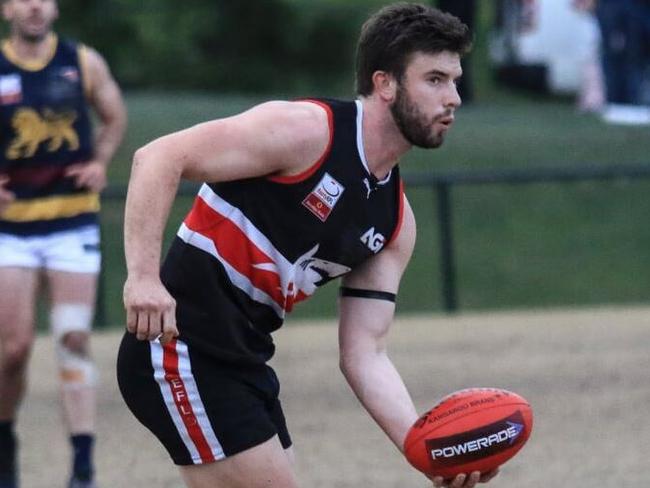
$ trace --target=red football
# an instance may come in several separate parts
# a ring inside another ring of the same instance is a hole
[[[445,397],[435,406],[416,421],[409,431],[404,443],[404,450],[407,460],[418,470],[429,476],[441,476],[446,479],[452,478],[461,473],[469,473],[473,471],[488,472],[501,465],[515,455],[523,446],[530,436],[533,420],[531,407],[527,401],[519,395],[505,390],[492,388],[472,388],[455,392]]]

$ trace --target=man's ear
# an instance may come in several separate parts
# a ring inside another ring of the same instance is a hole
[[[384,71],[375,71],[372,76],[374,91],[382,100],[388,103],[392,103],[396,95],[397,89],[397,81],[393,75]]]

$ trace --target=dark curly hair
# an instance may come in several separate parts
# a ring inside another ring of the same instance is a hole
[[[372,74],[379,70],[393,74],[400,81],[411,56],[417,52],[432,54],[448,51],[464,56],[471,48],[472,38],[469,28],[456,17],[429,6],[411,3],[396,3],[383,8],[373,15],[364,23],[357,46],[356,69],[356,90],[359,95],[364,96],[370,95],[373,90]]]

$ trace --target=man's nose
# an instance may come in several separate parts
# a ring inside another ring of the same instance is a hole
[[[456,83],[451,82],[448,92],[447,97],[445,101],[445,107],[452,107],[457,108],[462,104],[462,100],[459,94],[458,89]]]

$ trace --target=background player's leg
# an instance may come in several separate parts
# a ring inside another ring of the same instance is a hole
[[[292,461],[293,453],[284,450],[277,436],[259,445],[223,460],[204,465],[180,466],[182,477],[189,488],[258,488],[296,488],[298,485],[294,474]]]
[[[47,274],[51,299],[51,326],[55,342],[61,380],[61,391],[64,414],[74,451],[73,470],[73,478],[90,481],[93,475],[92,450],[94,439],[96,408],[96,375],[95,368],[90,356],[90,329],[93,318],[96,293],[97,275],[93,273],[77,273],[49,270]],[[81,484],[72,486],[85,486]]]
[[[15,267],[0,267],[0,329],[0,486],[10,486],[16,470],[16,443],[14,433],[14,422],[19,404],[24,394],[28,362],[34,338],[34,315],[35,301],[38,285],[38,273],[36,269]]]

